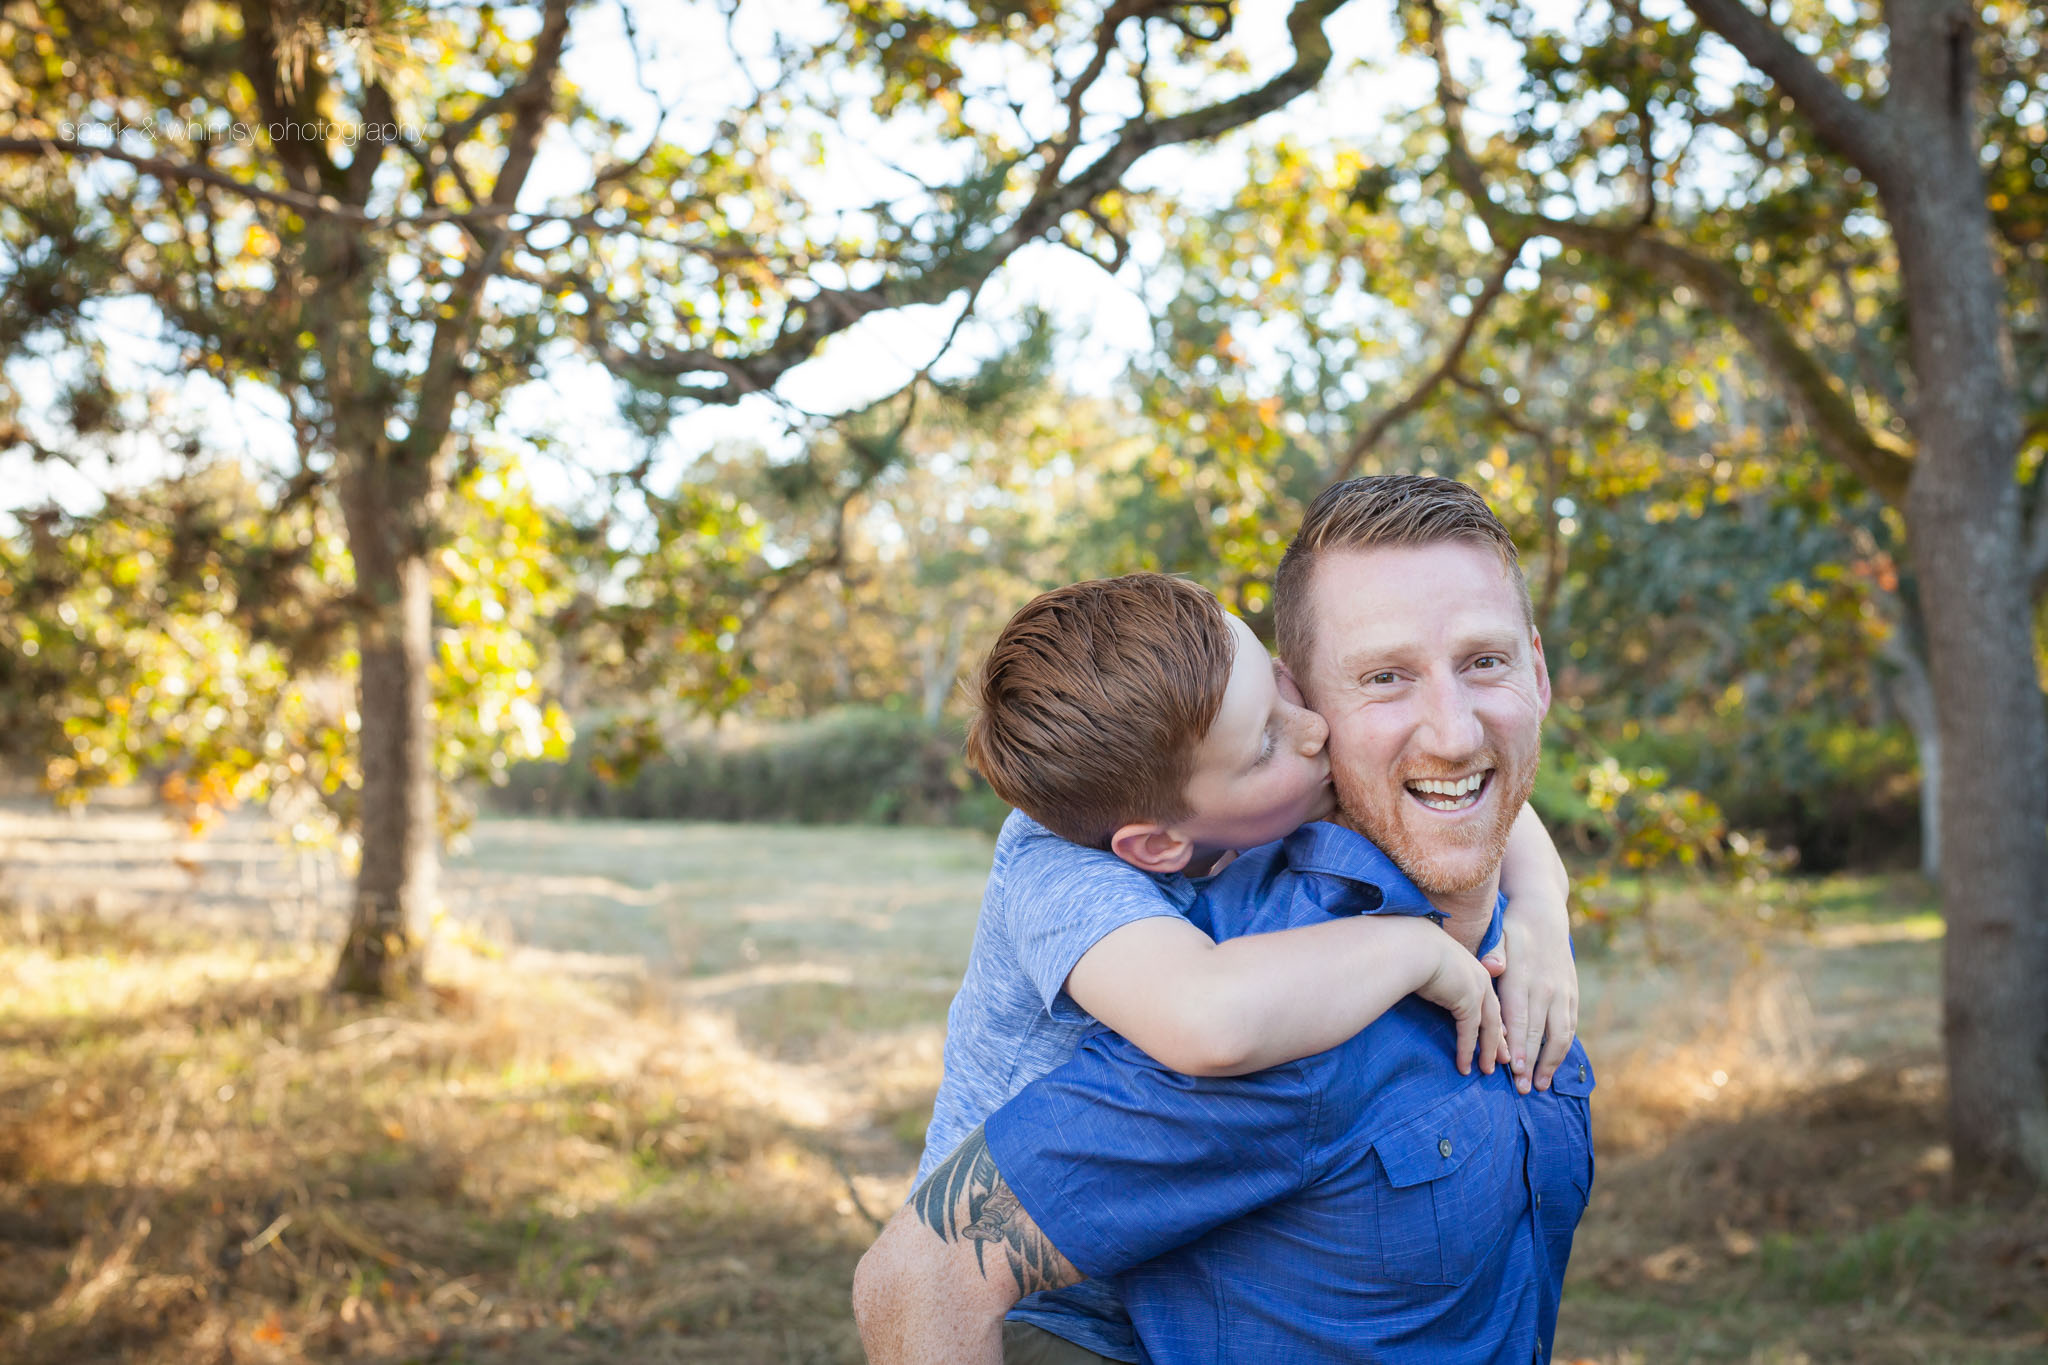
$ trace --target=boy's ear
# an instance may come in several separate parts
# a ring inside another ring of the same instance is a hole
[[[1194,846],[1186,837],[1165,826],[1150,821],[1123,825],[1112,836],[1110,848],[1121,859],[1143,871],[1162,874],[1177,872],[1185,868],[1192,858]]]

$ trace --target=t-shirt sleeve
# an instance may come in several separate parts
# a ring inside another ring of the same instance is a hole
[[[1319,1112],[1319,1092],[1310,1067],[1297,1063],[1241,1077],[1193,1078],[1164,1068],[1119,1036],[1105,1031],[1086,1038],[1069,1061],[1026,1087],[985,1121],[984,1135],[997,1168],[1019,1201],[1056,1248],[1087,1276],[1112,1275],[1199,1238],[1212,1229],[1297,1192],[1308,1180]]]
[[[1062,993],[1074,965],[1098,940],[1119,927],[1144,918],[1181,915],[1155,879],[1107,852],[1083,847],[1036,828],[1012,850],[1004,881],[1005,928],[1019,963],[1054,1019],[1085,1022],[1090,1018]]]

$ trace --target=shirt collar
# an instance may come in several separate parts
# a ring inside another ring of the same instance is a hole
[[[1373,913],[1427,915],[1441,922],[1443,918],[1426,896],[1379,847],[1357,831],[1333,823],[1320,821],[1303,825],[1283,841],[1288,866],[1297,872],[1332,876],[1375,887],[1383,898]],[[1506,896],[1498,892],[1493,915],[1479,946],[1481,957],[1500,941]]]

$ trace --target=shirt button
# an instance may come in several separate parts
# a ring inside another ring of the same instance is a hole
[[[1582,1083],[1587,1080],[1587,1067],[1582,1063],[1578,1068],[1578,1080]]]
[[[1534,1195],[1534,1208],[1540,1211],[1542,1205],[1542,1196],[1539,1192]]]
[[[1439,1141],[1438,1148],[1441,1157],[1448,1159],[1452,1155],[1453,1149],[1453,1145],[1447,1137]]]

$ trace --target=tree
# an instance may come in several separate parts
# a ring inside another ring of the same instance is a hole
[[[41,769],[47,787],[65,802],[84,802],[96,788],[148,776],[198,830],[217,812],[248,801],[266,801],[302,843],[353,839],[364,785],[351,735],[359,719],[341,684],[353,670],[352,644],[335,603],[346,598],[348,565],[339,512],[328,497],[307,499],[280,517],[265,489],[231,458],[204,458],[165,479],[115,493],[90,513],[36,512],[21,541],[0,541],[0,704],[13,720],[3,740],[10,759]],[[450,492],[441,572],[435,576],[436,653],[430,675],[442,831],[458,829],[466,817],[461,783],[503,781],[510,762],[564,754],[567,719],[543,694],[542,674],[552,660],[548,630],[568,589],[573,541],[561,518],[536,504],[511,460],[492,454]]]
[[[1901,511],[1915,570],[1935,721],[1929,767],[1938,767],[1951,1136],[1961,1177],[2048,1180],[2048,1001],[2037,985],[2048,964],[2048,927],[2037,894],[2048,881],[2048,726],[2037,668],[2036,614],[2048,561],[2048,499],[2043,499],[2042,410],[2038,281],[2048,178],[2037,133],[2044,105],[2039,7],[1894,0],[1838,18],[1832,9],[1793,6],[1769,20],[1735,0],[1696,0],[1660,17],[1626,0],[1588,10],[1578,27],[1558,34],[1515,3],[1491,10],[1525,54],[1525,84],[1506,132],[1475,145],[1436,2],[1420,0],[1411,30],[1436,65],[1445,172],[1497,242],[1553,239],[1572,263],[1605,270],[1725,319],[1766,365],[1826,455]],[[1729,99],[1718,98],[1702,66],[1732,48],[1748,66]],[[1977,54],[1988,37],[1994,85]],[[2014,348],[2036,359],[2016,370]]]
[[[1230,28],[1228,8],[1199,0],[1118,0],[1104,7],[978,5],[962,10],[846,0],[841,28],[817,45],[776,41],[754,93],[694,144],[667,132],[670,107],[637,139],[563,80],[562,54],[594,8],[560,0],[524,7],[344,3],[115,5],[102,0],[12,0],[0,12],[13,107],[0,134],[8,190],[0,236],[0,361],[61,351],[85,364],[89,388],[106,388],[94,312],[106,299],[146,300],[179,356],[172,368],[274,393],[297,433],[297,464],[279,483],[280,507],[332,487],[345,524],[353,585],[340,603],[358,655],[363,856],[337,986],[393,994],[417,981],[435,866],[432,581],[448,495],[516,389],[566,353],[593,357],[619,377],[626,409],[654,439],[679,412],[765,394],[829,338],[883,309],[966,300],[1023,244],[1051,237],[1121,257],[1117,195],[1130,168],[1153,149],[1217,137],[1313,87],[1331,56],[1320,25],[1342,0],[1298,0],[1287,18],[1294,60],[1262,84],[1206,101],[1174,99],[1169,88],[1215,87],[1204,55]],[[787,155],[860,106],[933,125],[960,177],[829,219],[812,210]],[[660,566],[696,545],[722,561],[716,491],[686,486],[672,498],[648,495],[644,523],[676,531],[643,560]],[[577,191],[544,203],[533,182],[544,140],[557,133],[587,150],[590,173]],[[966,77],[974,48],[996,49],[980,68],[1046,72],[1051,100],[1031,112]],[[41,430],[12,403],[4,413],[15,450],[65,459],[78,432]],[[630,9],[620,12],[641,86],[654,90]],[[646,460],[622,484],[644,487]]]

